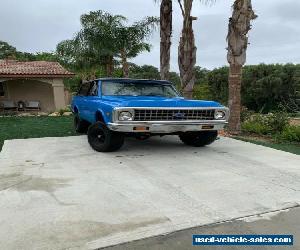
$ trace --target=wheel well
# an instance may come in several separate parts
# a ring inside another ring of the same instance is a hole
[[[104,120],[101,112],[99,111],[97,111],[95,116],[96,122],[101,121],[99,122],[104,122]]]
[[[74,113],[78,113],[78,109],[75,105],[74,109]]]

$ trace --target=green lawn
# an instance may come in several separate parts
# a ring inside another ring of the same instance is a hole
[[[256,139],[253,139],[245,138],[241,136],[232,138],[240,140],[247,142],[272,148],[283,151],[288,152],[295,154],[300,155],[300,146],[299,144],[281,143],[277,143],[269,141],[264,141]]]
[[[42,116],[40,117],[0,117],[0,149],[1,151],[4,141],[4,140],[15,139],[35,138],[44,137],[60,137],[67,136],[76,135],[76,134],[73,128],[73,116],[63,117],[52,117]]]

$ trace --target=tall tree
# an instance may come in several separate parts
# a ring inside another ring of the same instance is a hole
[[[74,41],[72,40],[64,40],[57,44],[56,49],[56,54],[57,54],[59,58],[61,63],[65,65],[70,67],[75,68],[75,64],[77,63],[79,56],[79,51],[74,51],[76,50]]]
[[[81,16],[81,22],[82,28],[75,36],[73,39],[64,41],[58,44],[57,48],[57,52],[62,58],[64,62],[71,65],[76,69],[93,72],[88,76],[93,78],[100,66],[105,69],[107,76],[112,76],[116,59],[120,58],[123,70],[123,76],[128,77],[128,58],[133,58],[143,51],[150,51],[150,44],[146,43],[145,40],[152,32],[158,22],[158,19],[154,17],[148,17],[131,25],[126,25],[127,20],[124,16],[118,15],[114,15],[100,10],[88,13]]]
[[[193,29],[193,21],[198,18],[191,16],[191,13],[193,4],[193,0],[183,0],[183,5],[181,0],[177,0],[181,9],[183,18],[183,24],[181,36],[178,49],[178,61],[181,80],[181,86],[183,93],[184,97],[191,99],[193,94],[193,90],[195,82],[195,76],[194,69],[196,62],[196,53],[197,49],[195,45],[195,41]]]
[[[228,42],[228,50],[227,59],[230,65],[229,74],[229,106],[231,114],[229,121],[229,131],[234,134],[240,133],[241,127],[240,121],[241,103],[241,90],[242,72],[242,68],[246,61],[246,54],[248,43],[248,33],[251,29],[251,21],[257,17],[252,8],[251,0],[235,0],[233,7],[233,11],[232,16],[229,20],[227,40]]]
[[[0,41],[0,59],[12,59],[20,61],[57,61],[58,59],[55,54],[56,53],[49,52],[45,52],[31,53],[18,51],[17,49],[6,42],[2,41]]]
[[[100,62],[104,62],[106,70],[106,74],[109,76],[112,76],[114,65],[114,58],[116,51],[116,45],[115,41],[117,29],[122,26],[124,21],[126,21],[126,17],[119,15],[113,15],[103,11],[100,10],[96,11],[92,11],[89,13],[81,16],[81,22],[82,28],[78,33],[75,38],[75,43],[82,52],[83,50],[88,59],[92,57]]]
[[[166,80],[169,78],[170,64],[171,39],[172,33],[172,0],[163,0],[161,1],[160,10],[160,39],[161,37],[160,46],[160,71],[161,79]]]
[[[16,48],[10,45],[6,42],[0,40],[0,59],[6,59],[10,57],[15,57],[17,52]]]
[[[129,71],[128,58],[134,58],[140,53],[144,51],[150,51],[151,45],[144,41],[150,36],[157,25],[159,21],[159,19],[155,17],[147,17],[142,20],[134,23],[134,24],[129,26],[123,25],[119,27],[116,32],[116,36],[114,40],[116,48],[116,54],[121,60],[123,75],[123,77],[129,77]]]

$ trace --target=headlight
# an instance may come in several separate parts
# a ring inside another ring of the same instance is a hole
[[[123,111],[119,113],[119,120],[122,121],[132,121],[133,119],[133,114],[131,112],[127,111]]]
[[[215,114],[215,119],[217,120],[221,120],[225,119],[226,115],[227,114],[223,111],[216,111]]]

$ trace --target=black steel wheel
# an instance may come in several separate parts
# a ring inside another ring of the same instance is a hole
[[[124,143],[124,135],[121,133],[115,132],[108,129],[104,123],[100,122],[96,122],[89,127],[88,132],[88,141],[91,147],[95,150],[99,152],[110,152],[115,151],[121,148]]]

